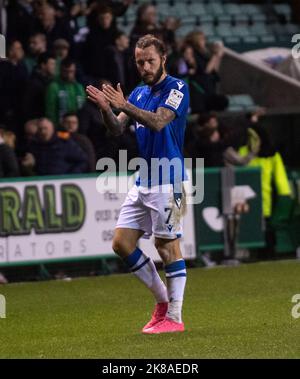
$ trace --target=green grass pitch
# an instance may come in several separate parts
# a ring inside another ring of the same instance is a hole
[[[294,294],[300,293],[300,262],[292,261],[283,261],[243,265],[229,268],[221,267],[210,269],[189,269],[184,308],[184,318],[186,329],[185,333],[151,336],[141,335],[140,330],[149,319],[154,301],[147,290],[136,278],[129,274],[77,279],[69,282],[61,281],[10,284],[0,287],[0,293],[6,296],[7,308],[5,319],[0,319],[0,358],[278,358],[300,358],[300,318],[294,319],[290,313],[294,304],[290,301]]]

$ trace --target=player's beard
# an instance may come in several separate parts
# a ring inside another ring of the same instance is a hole
[[[151,79],[147,80],[144,76],[143,79],[144,83],[148,85],[153,86],[158,82],[162,75],[164,71],[164,67],[162,61],[162,59],[160,65],[160,66],[155,74],[154,73],[153,79]]]

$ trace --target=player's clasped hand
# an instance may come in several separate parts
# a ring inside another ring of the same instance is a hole
[[[110,108],[109,103],[110,102],[106,100],[104,95],[102,91],[91,85],[90,85],[86,87],[86,91],[88,96],[88,99],[95,103],[101,109],[105,111],[109,109]]]
[[[102,86],[104,96],[107,101],[109,101],[112,106],[117,109],[121,109],[126,105],[126,101],[123,94],[120,83],[118,83],[117,88],[117,90],[112,87],[112,86],[103,84],[105,85]]]

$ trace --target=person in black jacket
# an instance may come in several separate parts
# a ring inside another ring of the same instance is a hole
[[[37,138],[32,141],[28,146],[28,151],[22,161],[23,167],[27,170],[27,174],[48,175],[57,175],[73,173],[83,173],[88,171],[88,159],[86,154],[78,145],[78,144],[67,136],[56,134],[54,126],[52,122],[46,118],[39,119],[38,125]]]
[[[19,170],[18,162],[13,148],[6,143],[5,135],[6,131],[5,130],[5,126],[1,125],[0,126],[0,176],[1,178],[12,177],[16,177],[20,175]]]
[[[103,58],[105,65],[105,73],[104,77],[109,81],[115,86],[120,83],[124,93],[127,94],[129,93],[129,77],[130,79],[129,52],[128,48],[129,46],[129,39],[125,33],[121,31],[117,31],[114,38],[114,44],[106,48],[103,52]]]
[[[71,28],[67,19],[63,19],[56,17],[56,13],[55,8],[51,5],[47,3],[38,8],[37,15],[38,20],[34,26],[36,32],[40,32],[46,35],[48,49],[51,51],[52,50],[54,41],[60,38],[67,40],[70,44],[72,48],[74,40],[73,32]]]
[[[48,53],[42,53],[38,58],[38,65],[32,74],[28,83],[23,102],[23,110],[25,121],[32,119],[44,117],[45,113],[45,96],[47,87],[51,80],[54,78],[56,70],[56,62],[54,57]]]
[[[114,43],[114,38],[117,30],[113,23],[113,19],[114,17],[113,12],[110,8],[104,7],[99,9],[97,16],[96,22],[91,25],[90,30],[85,43],[83,47],[82,54],[82,59],[85,71],[89,75],[96,79],[104,77],[106,69],[105,68],[105,64],[103,58],[103,50]]]
[[[94,148],[89,138],[82,134],[78,133],[79,126],[79,122],[78,117],[76,113],[69,112],[64,115],[62,121],[62,126],[64,130],[70,133],[70,138],[75,141],[88,156],[88,160],[89,172],[96,172],[96,156]]]

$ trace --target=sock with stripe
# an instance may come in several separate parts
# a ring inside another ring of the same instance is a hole
[[[169,301],[168,309],[167,313],[167,317],[179,323],[183,322],[182,321],[182,306],[183,302],[184,292],[186,281],[186,269],[185,262],[182,258],[170,264],[165,266],[166,277],[167,281],[167,286]]]
[[[128,257],[127,256],[124,260],[130,269],[132,273],[136,276],[150,289],[153,294],[155,298],[157,303],[168,302],[168,296],[167,289],[164,283],[161,279],[156,269],[154,262],[148,257],[137,247]]]

